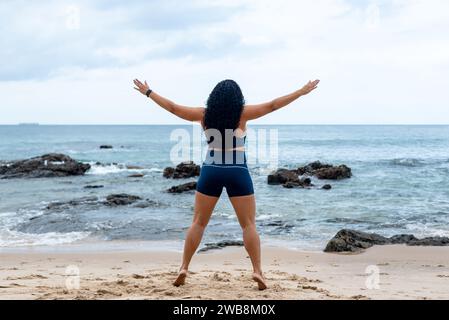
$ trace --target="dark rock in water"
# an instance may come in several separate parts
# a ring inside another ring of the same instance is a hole
[[[388,238],[376,234],[344,229],[338,232],[328,243],[324,251],[327,252],[359,252],[376,245],[406,244],[410,246],[449,246],[449,238],[445,237],[430,237],[422,239],[419,239],[412,235],[398,235]]]
[[[146,199],[145,200],[137,202],[135,205],[132,206],[135,208],[140,208],[157,207],[162,205],[158,202],[152,200]]]
[[[300,167],[296,170],[297,174],[302,175],[308,174],[309,175],[313,175],[315,171],[321,169],[330,168],[333,166],[328,164],[323,164],[319,161],[316,161],[316,162],[311,163],[303,167]]]
[[[271,185],[282,185],[288,183],[298,183],[299,185],[299,177],[297,173],[295,171],[286,169],[278,169],[278,170],[272,173],[268,176],[268,184]]]
[[[327,184],[323,186],[322,189],[327,190],[331,190],[332,188],[333,187],[329,184]]]
[[[282,184],[283,187],[288,189],[297,188],[303,188],[314,187],[310,178],[302,178],[301,180],[294,170],[283,169],[279,169],[268,176],[268,184],[273,185],[277,185]]]
[[[138,196],[137,196],[126,194],[114,194],[107,196],[106,200],[103,204],[110,206],[121,206],[133,204],[139,200],[143,199]]]
[[[79,162],[66,155],[60,154],[47,154],[42,156],[36,157],[29,159],[16,161],[0,167],[0,179],[21,178],[32,178],[55,177],[60,177],[84,175],[86,171],[90,169],[90,165]]]
[[[113,146],[111,145],[102,145],[98,148],[103,149],[113,149]]]
[[[352,177],[351,169],[345,165],[338,166],[334,166],[327,164],[323,164],[318,161],[309,164],[296,170],[291,170],[283,168],[273,172],[269,175],[267,181],[269,185],[283,185],[284,188],[292,189],[293,188],[305,188],[314,187],[311,180],[308,176],[315,176],[319,179],[323,179],[338,180]],[[326,185],[322,188],[328,190],[332,188],[330,185]],[[306,176],[301,179],[300,176]]]
[[[142,178],[146,175],[139,173],[135,173],[137,174],[132,174],[127,177],[134,178]]]
[[[173,186],[167,190],[167,192],[172,193],[180,193],[196,190],[197,184],[197,182],[191,182],[177,186]]]
[[[211,250],[217,249],[221,249],[230,246],[244,246],[243,241],[226,240],[215,243],[206,243],[204,247],[197,252],[205,252]]]
[[[283,187],[287,189],[291,189],[299,187],[300,187],[302,186],[298,183],[300,182],[287,182],[283,184]]]
[[[78,207],[82,207],[82,210],[89,210],[98,209],[102,206],[115,207],[121,206],[130,205],[135,208],[144,208],[160,206],[163,205],[153,200],[147,199],[143,199],[137,196],[125,194],[112,194],[107,197],[105,201],[95,196],[88,197],[84,197],[64,202],[60,201],[52,202],[46,206],[46,210],[54,212],[60,212],[73,209]]]
[[[104,188],[104,185],[88,185],[83,188],[85,189],[95,189]]]
[[[346,179],[350,178],[352,175],[351,169],[345,165],[341,165],[336,167],[325,168],[319,169],[314,172],[314,175],[319,179],[337,180]]]
[[[311,179],[309,178],[304,178],[300,180],[302,185],[307,186],[313,186],[312,183]]]
[[[143,170],[144,168],[139,166],[131,165],[126,165],[126,169],[131,170]]]
[[[297,169],[296,172],[299,175],[306,175],[315,176],[319,179],[339,180],[342,179],[350,178],[352,175],[351,169],[345,165],[335,166],[328,164],[323,164],[317,161],[304,166]]]
[[[177,165],[176,168],[168,167],[164,169],[163,173],[163,177],[167,178],[180,179],[195,177],[200,175],[200,166],[191,161],[187,162],[184,162]]]
[[[57,211],[62,211],[68,209],[72,207],[83,205],[88,205],[97,204],[98,202],[98,197],[93,196],[91,197],[84,197],[72,200],[65,202],[58,201],[50,203],[46,206],[47,211],[48,210]]]

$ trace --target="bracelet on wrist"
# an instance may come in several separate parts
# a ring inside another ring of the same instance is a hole
[[[151,89],[148,89],[145,94],[148,98],[149,97],[152,91]]]

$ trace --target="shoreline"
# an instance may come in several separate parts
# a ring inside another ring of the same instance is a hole
[[[173,251],[143,251],[139,250],[119,251],[38,252],[0,252],[2,263],[0,270],[0,299],[223,299],[227,300],[240,299],[407,299],[449,299],[449,247],[412,247],[394,245],[373,247],[360,254],[332,254],[320,252],[308,252],[263,246],[262,251],[263,266],[269,289],[265,291],[258,291],[256,286],[251,280],[251,264],[243,247],[234,247],[197,254],[193,260],[186,286],[176,288],[171,285],[180,263],[181,253]],[[79,289],[74,289],[77,279],[80,285]]]
[[[13,254],[17,253],[43,253],[78,253],[101,252],[107,253],[112,252],[159,252],[173,252],[182,253],[183,250],[184,240],[101,240],[93,238],[87,238],[75,242],[50,245],[27,245],[18,246],[0,247],[0,254],[7,253]],[[280,239],[269,239],[261,239],[261,244],[263,248],[282,249],[293,251],[319,253],[323,252],[325,245],[321,246],[316,245],[304,246],[302,242],[298,242],[297,245],[292,245],[291,241]],[[207,241],[203,241],[200,245],[198,249],[206,248]],[[234,246],[227,246],[218,250],[214,249],[209,251],[217,251],[226,249]],[[236,240],[241,241],[241,239]]]

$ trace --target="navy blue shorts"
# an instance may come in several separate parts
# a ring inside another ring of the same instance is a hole
[[[197,185],[197,191],[203,194],[214,197],[220,197],[224,188],[225,188],[229,197],[237,197],[253,195],[254,193],[252,180],[246,162],[246,157],[242,163],[234,158],[234,162],[229,163],[218,161],[210,161],[210,157],[208,157],[201,167],[201,173]]]

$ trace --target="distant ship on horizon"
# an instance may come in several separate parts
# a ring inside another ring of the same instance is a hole
[[[20,123],[17,125],[22,126],[39,126],[39,123]]]

